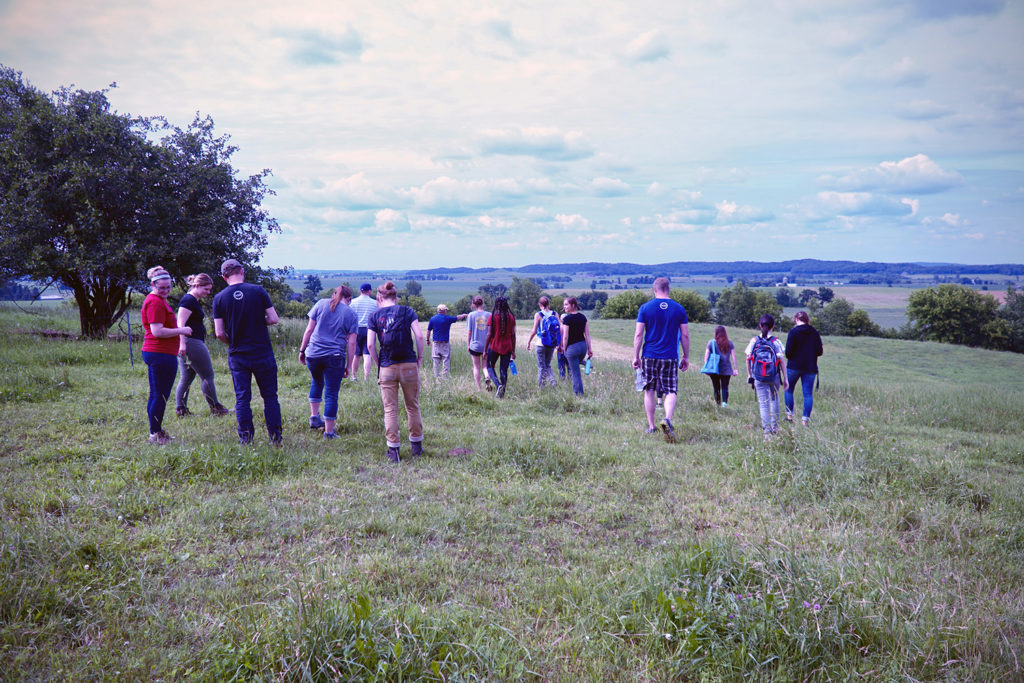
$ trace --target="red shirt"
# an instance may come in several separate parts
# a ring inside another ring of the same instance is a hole
[[[503,337],[500,330],[500,322],[493,314],[488,321],[488,325],[492,328],[489,332],[489,349],[499,354],[503,355],[511,353],[515,350],[514,341],[515,325],[516,325],[514,317],[508,315],[506,319],[506,330]]]
[[[148,352],[156,352],[177,355],[179,344],[179,336],[158,339],[152,335],[150,324],[155,323],[162,324],[167,328],[178,328],[177,321],[171,308],[165,299],[151,292],[145,299],[141,311],[141,318],[145,333],[142,350]]]

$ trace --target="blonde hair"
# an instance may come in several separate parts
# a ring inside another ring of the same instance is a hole
[[[148,269],[146,274],[148,279],[151,284],[157,280],[164,279],[171,279],[169,272],[161,266],[157,265]]]
[[[377,288],[378,299],[397,299],[398,292],[396,286],[392,281],[389,281]]]
[[[198,273],[186,277],[186,283],[189,288],[207,286],[213,286],[213,278],[206,273]]]

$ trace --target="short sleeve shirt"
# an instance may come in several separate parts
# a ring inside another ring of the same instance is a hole
[[[450,329],[451,325],[458,321],[458,317],[442,314],[438,314],[430,318],[428,325],[428,332],[433,331],[432,340],[436,342],[449,342],[450,338]]]
[[[321,299],[315,303],[308,314],[309,319],[316,323],[305,352],[307,357],[314,358],[341,354],[346,356],[347,350],[347,338],[349,334],[356,334],[358,330],[358,322],[356,314],[346,304],[339,302],[333,312],[330,306],[330,299]]]
[[[729,344],[729,351],[726,353],[721,353],[721,349],[717,349],[717,345],[714,339],[711,339],[706,346],[707,352],[712,353],[717,350],[720,356],[719,366],[717,374],[724,375],[733,375],[732,356],[734,349],[734,344],[730,339]]]
[[[373,298],[367,295],[360,295],[352,301],[350,306],[357,316],[357,323],[359,327],[364,328],[368,327],[368,320],[370,315],[378,309],[377,301]]]
[[[490,343],[490,350],[503,355],[513,353],[514,347],[515,319],[510,314],[506,314],[505,334],[501,335],[500,321],[492,315],[488,320],[488,325],[494,328]]]
[[[411,308],[401,305],[393,305],[377,309],[368,319],[368,329],[374,331],[377,336],[379,347],[379,364],[381,368],[400,363],[417,362],[415,344],[410,327],[417,319],[416,313]],[[394,342],[398,338],[401,342]]]
[[[229,340],[229,353],[254,357],[273,356],[273,351],[266,323],[266,310],[273,306],[267,291],[259,285],[244,282],[227,287],[215,296],[213,304],[213,318],[223,320],[224,331]]]
[[[204,323],[205,315],[199,300],[190,294],[186,293],[179,301],[179,309],[185,309],[190,312],[185,324],[192,330],[191,339],[202,341],[206,341],[206,331]]]
[[[485,350],[488,327],[489,314],[485,311],[480,310],[471,312],[467,319],[467,326],[469,330],[469,349],[476,352],[481,353]]]
[[[689,322],[684,307],[672,299],[654,298],[641,306],[638,312],[637,322],[644,324],[644,340],[642,358],[678,359],[679,348],[680,326]]]
[[[176,355],[179,347],[179,337],[158,338],[152,335],[151,328],[152,323],[162,324],[166,328],[177,328],[177,322],[172,310],[164,298],[151,293],[144,300],[141,311],[141,318],[144,330],[144,340],[142,350],[148,352],[166,353]]]
[[[587,319],[584,314],[578,312],[570,314],[564,316],[561,322],[568,328],[568,334],[566,342],[567,346],[580,342],[585,342],[585,331],[587,323]]]

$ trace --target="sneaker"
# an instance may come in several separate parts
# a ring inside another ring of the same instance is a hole
[[[645,434],[653,434],[657,432],[657,428],[653,427],[649,427],[645,430]]]
[[[505,385],[499,385],[497,389],[497,393],[496,394],[497,398],[503,398],[505,394]]]
[[[721,404],[722,409],[727,407],[727,402],[723,401]]]
[[[167,432],[160,431],[155,433],[151,433],[148,438],[148,443],[156,445],[164,445],[170,442],[171,438],[165,433]]]
[[[310,429],[323,429],[325,426],[323,419],[318,415],[309,417],[309,425]]]
[[[218,403],[210,408],[211,415],[216,416],[224,416],[230,414],[232,411],[228,409],[221,404]]]
[[[176,416],[181,417],[191,416],[192,414],[187,407],[176,407]]]
[[[674,443],[675,441],[674,430],[670,420],[666,418],[660,422],[660,425],[667,443]]]
[[[801,420],[803,426],[805,427],[809,426],[809,418],[805,417],[804,416]]]
[[[494,387],[492,382],[489,378],[485,378],[485,388],[487,392],[493,391]]]
[[[411,449],[411,453],[412,457],[418,457],[423,454],[423,450],[422,441],[418,441],[416,442],[410,442]]]
[[[270,435],[270,442],[272,446],[277,447],[283,447],[283,440],[282,435],[278,434]]]
[[[786,413],[785,420],[788,422],[792,423],[793,421],[793,413],[787,411]]]
[[[400,454],[399,447],[393,447],[389,446],[387,449],[386,454],[387,459],[394,463],[400,462]]]
[[[335,432],[324,432],[323,437],[326,440],[331,440],[339,438],[339,434],[338,436]]]

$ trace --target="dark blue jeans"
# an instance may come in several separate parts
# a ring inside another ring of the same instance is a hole
[[[247,443],[252,440],[254,432],[252,412],[250,403],[252,398],[251,385],[254,376],[264,403],[264,414],[267,431],[272,441],[280,440],[282,432],[282,420],[280,406],[277,395],[278,386],[276,361],[272,354],[260,357],[255,357],[231,354],[228,360],[236,397],[235,409],[236,413],[238,435],[241,442]]]
[[[800,380],[803,396],[803,418],[810,418],[813,406],[813,391],[817,373],[807,372],[803,372],[787,368],[787,377],[789,385],[784,394],[784,398],[787,414],[792,414],[794,409],[794,388],[797,381]]]
[[[344,375],[346,357],[343,353],[334,355],[306,358],[306,364],[311,376],[311,383],[309,395],[310,402],[320,402],[323,394],[324,402],[324,419],[336,420],[338,408],[338,395]]]
[[[505,354],[499,354],[491,350],[487,350],[487,372],[493,383],[497,386],[501,386],[507,384],[509,362],[511,359],[511,353]],[[495,372],[495,366],[499,361],[500,382],[498,377]]]
[[[176,354],[143,351],[142,355],[148,369],[149,393],[147,404],[147,412],[151,434],[161,431],[167,401],[172,391],[178,367],[178,360]]]

